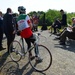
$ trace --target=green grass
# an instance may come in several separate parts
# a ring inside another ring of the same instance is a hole
[[[38,26],[38,28],[41,28],[43,26]],[[47,29],[51,28],[49,27],[51,26],[47,26]]]

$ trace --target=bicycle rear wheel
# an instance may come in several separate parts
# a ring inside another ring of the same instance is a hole
[[[14,61],[18,61],[16,62],[20,61],[20,60],[22,57],[21,53],[20,55],[22,48],[22,47],[20,43],[16,40],[14,40],[10,45],[9,49],[11,49],[9,51],[11,59]]]
[[[29,61],[32,67],[37,71],[41,72],[45,71],[49,69],[52,63],[52,57],[51,53],[49,49],[43,45],[38,45],[39,55],[41,59],[42,57],[42,62],[38,63],[35,61],[35,57],[34,59],[30,59],[29,57]],[[32,53],[32,55],[35,56],[34,48],[35,50],[34,46],[32,49],[31,47]]]

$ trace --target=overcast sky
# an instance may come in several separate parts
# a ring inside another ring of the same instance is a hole
[[[13,12],[19,12],[17,10],[18,6],[24,6],[26,9],[27,14],[28,13],[32,11],[47,11],[49,9],[54,9],[58,10],[62,9],[66,11],[67,12],[75,12],[75,0],[0,0],[0,12],[1,10],[4,14],[5,13],[7,8],[10,7],[11,8]]]

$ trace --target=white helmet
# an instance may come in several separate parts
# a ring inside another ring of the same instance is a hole
[[[19,12],[25,12],[26,8],[22,7],[24,6],[19,6],[18,9]]]

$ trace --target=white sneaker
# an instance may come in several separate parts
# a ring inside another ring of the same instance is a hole
[[[35,59],[37,63],[41,63],[43,60],[43,59],[39,57],[35,57]]]

